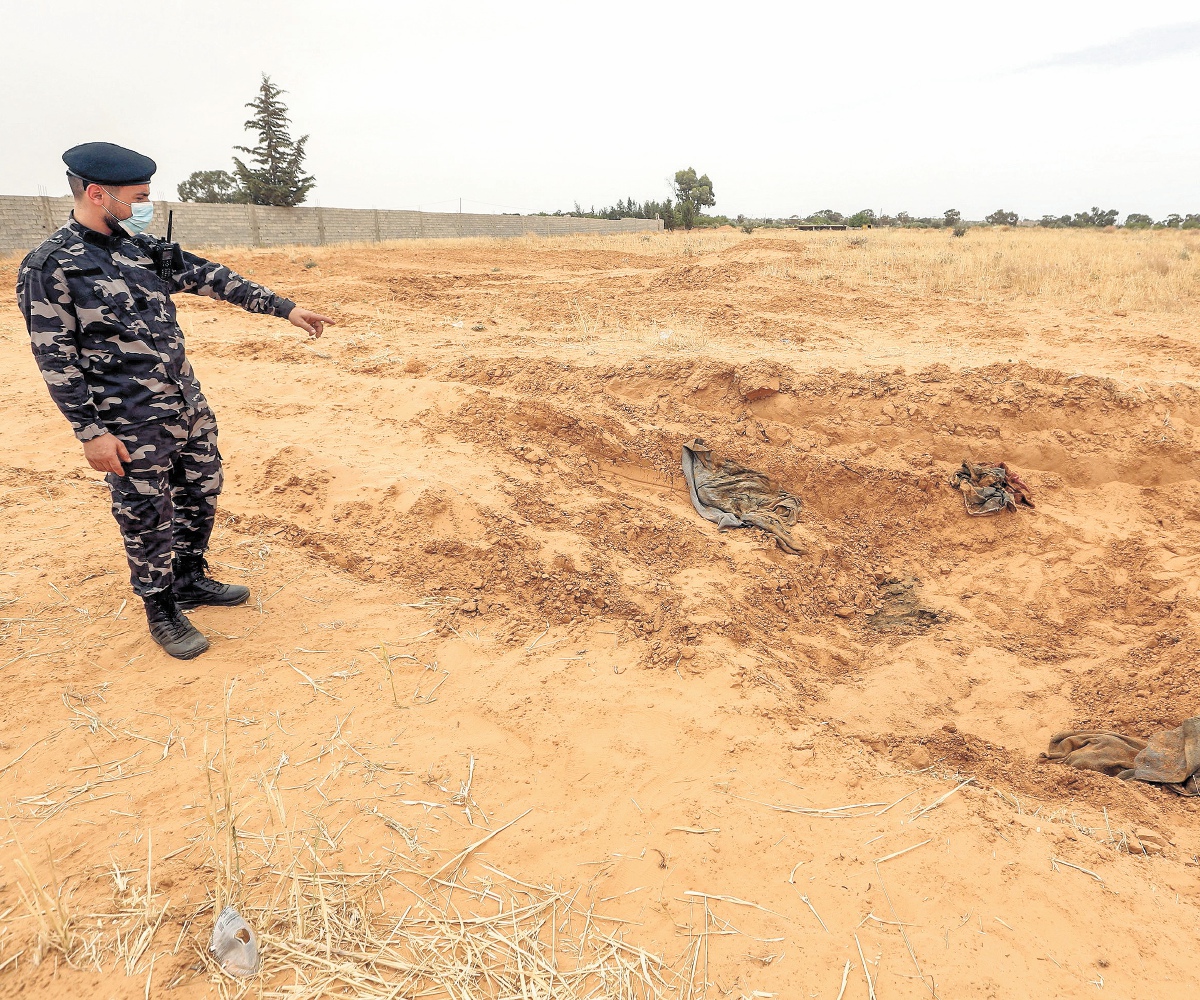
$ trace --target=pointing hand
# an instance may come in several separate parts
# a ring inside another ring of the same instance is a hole
[[[288,319],[292,324],[308,333],[310,337],[318,338],[322,335],[325,325],[336,325],[332,319],[296,305],[288,315]]]

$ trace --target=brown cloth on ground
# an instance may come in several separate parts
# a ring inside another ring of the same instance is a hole
[[[1078,768],[1096,771],[1123,779],[1158,784],[1182,796],[1200,796],[1200,716],[1185,720],[1178,728],[1157,733],[1147,741],[1110,732],[1079,731],[1059,733],[1052,738],[1043,759],[1061,762]]]
[[[790,554],[805,554],[804,543],[789,530],[796,524],[802,504],[798,497],[779,488],[764,474],[744,467],[730,460],[715,460],[711,451],[700,438],[682,446],[682,467],[693,505],[699,514],[722,529],[755,526],[774,535],[779,547]]]
[[[1003,462],[996,466],[972,463],[964,461],[961,469],[956,472],[950,484],[962,492],[967,512],[974,516],[984,516],[998,513],[1005,509],[1016,511],[1019,504],[1034,507],[1030,489],[1015,472]]]

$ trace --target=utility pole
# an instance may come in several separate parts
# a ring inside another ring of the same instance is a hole
[[[461,216],[462,212],[462,199],[460,196],[459,203],[459,213]]]

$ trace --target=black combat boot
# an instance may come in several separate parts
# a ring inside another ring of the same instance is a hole
[[[144,598],[150,635],[172,657],[185,660],[198,656],[209,648],[209,642],[182,614],[171,591],[164,590]]]
[[[174,560],[174,578],[173,591],[175,599],[181,609],[188,610],[203,605],[229,607],[242,604],[249,598],[249,590],[246,586],[225,584],[209,578],[207,574],[208,566],[203,556],[183,556],[176,554]]]

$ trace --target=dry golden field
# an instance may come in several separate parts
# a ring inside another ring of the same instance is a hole
[[[1188,997],[1200,952],[1200,822],[1195,801],[1038,760],[1055,731],[1090,727],[1144,736],[1200,713],[1200,492],[1196,452],[1200,413],[1200,232],[974,230],[959,240],[942,231],[732,232],[209,251],[238,270],[339,320],[320,342],[304,343],[289,326],[204,300],[179,302],[190,354],[219,418],[228,478],[210,559],[222,575],[253,588],[247,607],[193,613],[213,648],[196,662],[171,661],[148,639],[100,483],[44,391],[12,295],[17,259],[1,262],[0,492],[0,797],[0,996],[495,997],[1104,997]],[[786,555],[755,530],[721,532],[693,512],[679,474],[680,445],[697,436],[801,496],[807,555]],[[964,459],[1011,462],[1032,486],[1036,509],[970,519],[947,479]],[[263,972],[241,983],[222,975],[205,951],[215,912],[228,901],[248,916],[262,938]]]

